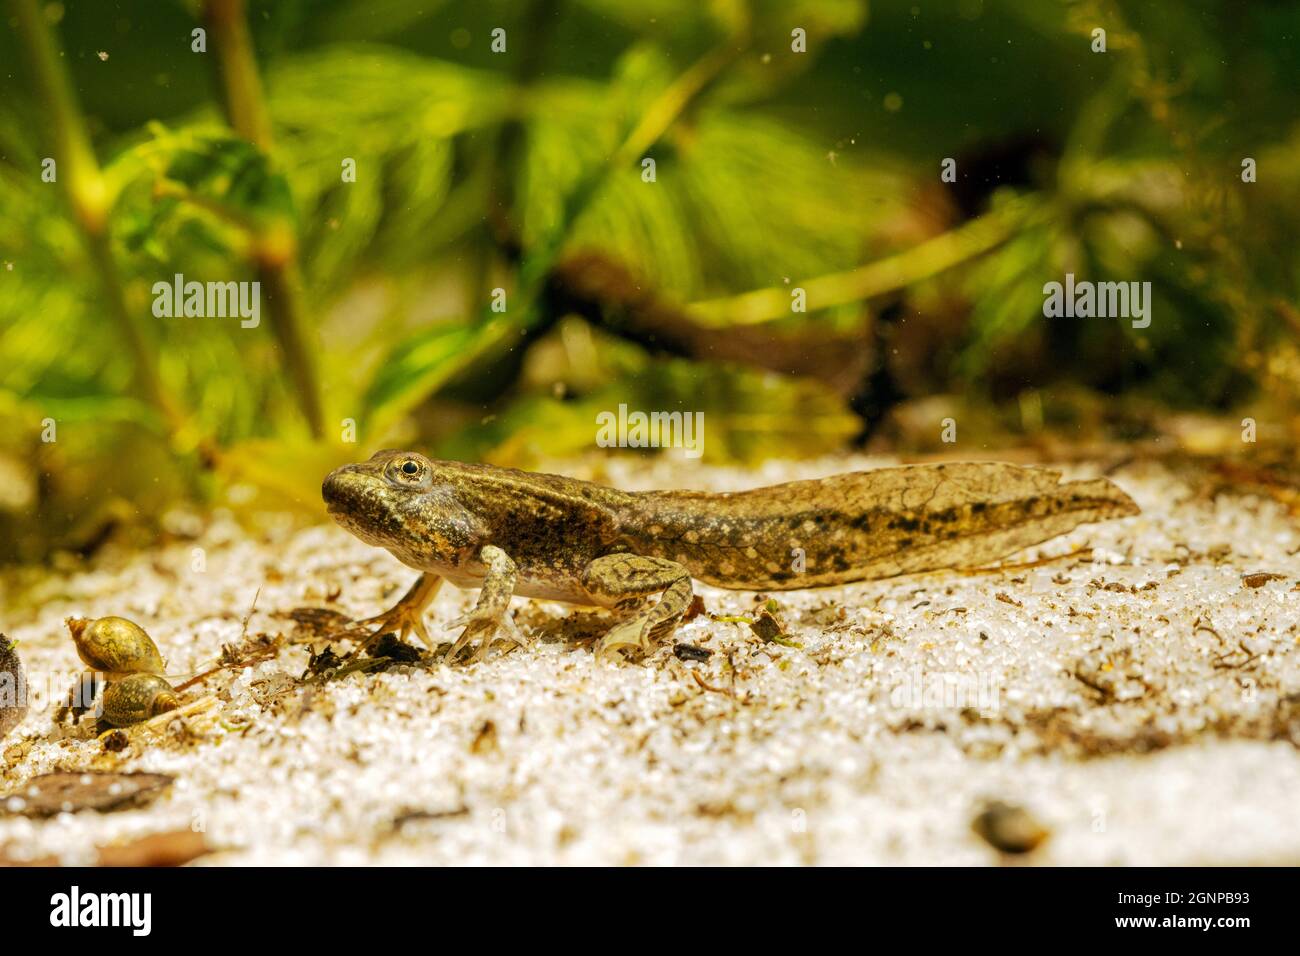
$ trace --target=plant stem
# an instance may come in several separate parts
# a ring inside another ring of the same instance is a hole
[[[120,275],[113,255],[108,227],[108,216],[112,201],[90,143],[68,76],[60,62],[60,52],[34,0],[11,0],[21,37],[28,52],[37,90],[49,113],[53,128],[56,165],[80,232],[103,291],[106,307],[126,342],[132,357],[136,388],[143,398],[158,410],[171,437],[199,450],[205,464],[211,464],[217,452],[206,437],[189,435],[189,419],[161,381],[156,358],[140,319],[127,307]]]
[[[743,36],[732,38],[704,55],[679,76],[654,100],[611,160],[608,169],[613,170],[629,165],[655,144],[688,107],[748,46],[748,40]]]
[[[268,292],[268,305],[273,329],[293,381],[298,402],[314,438],[324,437],[324,419],[315,350],[306,324],[301,279],[298,265],[296,233],[288,223],[262,227],[255,239],[255,259],[261,284]],[[271,127],[245,16],[244,0],[203,0],[203,19],[212,35],[216,67],[224,111],[233,130],[268,154],[272,147]]]
[[[799,283],[806,293],[808,309],[822,309],[864,300],[909,286],[992,250],[1012,237],[1025,219],[1025,207],[1013,203],[971,222],[925,241],[910,249],[848,271],[823,276]],[[752,291],[737,296],[698,302],[689,307],[691,314],[704,325],[718,326],[756,324],[787,316],[791,313],[791,288],[783,286]]]
[[[206,0],[203,7],[204,19],[215,40],[215,63],[222,94],[223,105],[231,126],[247,140],[264,151],[269,151],[272,143],[271,127],[244,12],[244,0]]]

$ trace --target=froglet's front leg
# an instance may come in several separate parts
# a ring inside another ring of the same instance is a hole
[[[470,661],[481,660],[498,633],[521,646],[528,646],[509,612],[509,604],[515,587],[517,572],[515,564],[501,548],[486,544],[478,554],[487,571],[476,605],[469,613],[449,624],[452,628],[464,626],[465,630],[447,653],[446,662],[453,662],[464,648],[477,638],[482,641]]]
[[[348,655],[349,659],[359,656],[385,633],[396,632],[401,640],[409,634],[415,634],[431,651],[435,647],[423,621],[424,613],[437,594],[443,582],[439,575],[429,572],[423,572],[401,599],[390,609],[376,616],[358,621],[358,626],[375,625],[375,630],[370,634]]]

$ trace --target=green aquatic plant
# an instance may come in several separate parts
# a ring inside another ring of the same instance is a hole
[[[90,551],[116,528],[155,523],[171,504],[251,484],[264,504],[317,507],[315,481],[359,445],[417,443],[435,452],[519,463],[593,448],[595,415],[622,405],[707,412],[710,461],[821,454],[873,433],[898,402],[940,392],[987,405],[1052,388],[1138,396],[1155,406],[1227,409],[1264,392],[1291,408],[1299,391],[1300,269],[1287,233],[1300,205],[1294,152],[1300,127],[1285,118],[1295,54],[1282,42],[1294,14],[1262,6],[1241,17],[1219,2],[1201,19],[1172,4],[1077,3],[1064,12],[1009,0],[931,12],[857,1],[704,3],[531,0],[508,11],[432,2],[247,4],[234,0],[122,6],[130,32],[107,42],[93,10],[7,0],[16,29],[0,45],[22,67],[6,78],[0,109],[0,535],[5,557],[45,555],[54,546]],[[1043,284],[1070,272],[1098,281],[1151,280],[1156,321],[1144,331],[1119,321],[1046,319]],[[264,320],[252,329],[225,318],[154,315],[156,283],[184,279],[259,284]],[[1093,54],[1089,33],[1103,17],[1111,50]],[[1258,165],[1258,182],[1242,182],[1243,157]],[[1018,81],[1036,71],[1050,79],[1028,91]],[[510,38],[502,54],[488,44],[498,27]],[[960,171],[952,184],[939,177],[945,157]],[[193,30],[206,30],[204,51],[189,50]],[[1147,40],[1157,18],[1170,42]]]

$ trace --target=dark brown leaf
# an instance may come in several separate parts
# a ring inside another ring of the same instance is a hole
[[[52,816],[62,812],[75,812],[88,809],[104,812],[136,806],[157,796],[173,782],[174,778],[168,775],[147,773],[57,772],[35,777],[26,784],[0,798],[0,811],[35,817]]]

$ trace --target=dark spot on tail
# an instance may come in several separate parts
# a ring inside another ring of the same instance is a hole
[[[921,525],[920,520],[910,514],[897,516],[892,523],[892,527],[911,532],[919,529]]]

